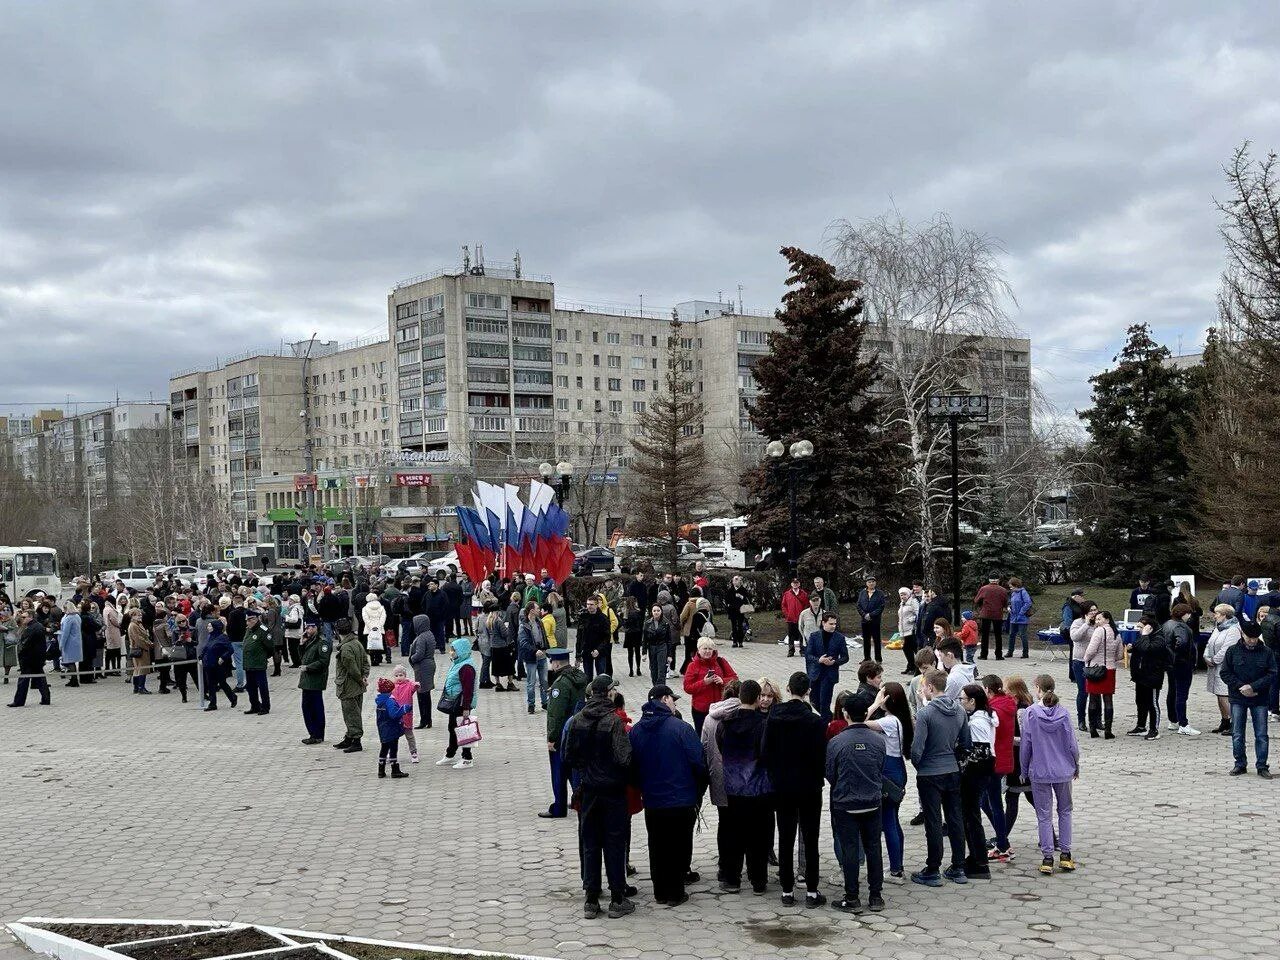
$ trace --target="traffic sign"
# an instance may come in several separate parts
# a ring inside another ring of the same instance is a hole
[[[300,538],[304,546],[309,549],[313,541],[313,537],[310,530],[304,529]]]
[[[328,542],[332,545],[336,545],[338,542],[338,537],[332,533],[328,538]]]

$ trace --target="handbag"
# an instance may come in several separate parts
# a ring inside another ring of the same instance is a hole
[[[961,772],[979,771],[983,765],[994,765],[994,757],[991,751],[990,744],[984,741],[974,741],[968,749],[957,747],[955,753]]]
[[[474,718],[469,717],[460,721],[455,728],[456,741],[460,747],[465,747],[481,741],[482,737],[478,721]]]
[[[1084,676],[1087,681],[1098,682],[1106,680],[1108,672],[1105,664],[1096,664],[1094,665],[1089,665],[1084,668]]]
[[[752,603],[745,603],[739,606],[738,613],[741,615],[755,614],[755,608]]]
[[[130,647],[127,656],[135,660],[139,658],[144,654],[142,648]]]
[[[905,788],[899,785],[887,777],[882,777],[882,802],[894,806],[902,803],[905,797]]]
[[[444,714],[452,714],[458,711],[460,700],[460,693],[451,695],[442,691],[442,692],[437,704],[437,711]]]

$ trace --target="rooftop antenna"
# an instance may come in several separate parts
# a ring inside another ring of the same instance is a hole
[[[642,292],[639,296],[639,304],[640,316],[643,317],[644,315],[644,295]]]
[[[471,263],[471,258],[468,245],[462,245],[463,257],[463,273],[470,273]]]
[[[1183,335],[1179,333],[1178,338],[1178,350],[1177,355],[1181,358],[1183,351]]]
[[[722,305],[723,301],[723,291],[717,291],[717,303]]]
[[[737,284],[738,298],[738,311],[740,314],[744,313],[743,299],[742,295],[743,291],[743,285],[740,283]]]
[[[516,279],[520,279],[522,274],[521,256],[519,250],[517,249],[514,256],[514,271]]]
[[[472,270],[473,275],[481,276],[485,276],[485,268],[483,250],[482,244],[477,243],[475,246],[475,265]]]

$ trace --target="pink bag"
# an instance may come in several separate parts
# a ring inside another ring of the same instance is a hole
[[[482,737],[478,722],[475,718],[463,718],[457,724],[455,730],[457,742],[460,747],[465,747],[481,741]]]

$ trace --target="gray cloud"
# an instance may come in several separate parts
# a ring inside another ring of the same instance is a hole
[[[481,240],[494,260],[520,248],[529,271],[554,275],[563,299],[661,304],[743,288],[748,306],[771,308],[782,289],[781,244],[819,248],[832,219],[875,216],[891,204],[920,220],[939,210],[1000,240],[1044,387],[1064,410],[1087,402],[1087,377],[1114,354],[1129,323],[1148,319],[1164,341],[1193,349],[1211,317],[1221,258],[1211,197],[1222,189],[1221,164],[1243,138],[1264,150],[1280,144],[1280,98],[1267,81],[1280,67],[1280,35],[1269,4],[744,3],[702,4],[427,4],[98,2],[10,5],[0,47],[6,146],[0,153],[0,324],[10,355],[0,400],[45,402],[163,395],[169,371],[313,332],[343,339],[382,329],[386,289],[399,279],[458,261],[458,245]]]

